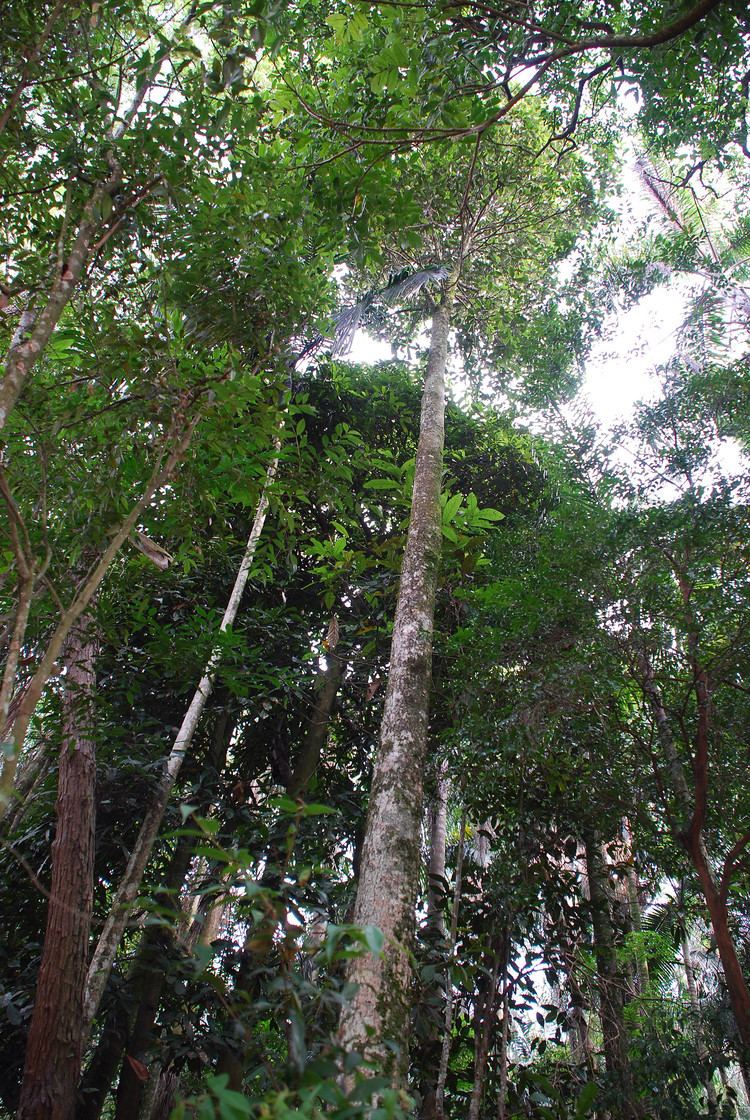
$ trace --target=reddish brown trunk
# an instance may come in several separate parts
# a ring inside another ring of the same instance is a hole
[[[715,882],[708,860],[705,847],[698,836],[689,845],[690,854],[702,888],[725,977],[728,992],[739,1036],[746,1055],[750,1055],[750,993],[737,954],[728,923],[728,911]]]
[[[61,751],[58,783],[56,836],[52,848],[52,878],[43,953],[28,1044],[17,1120],[71,1120],[74,1111],[83,1039],[83,999],[92,909],[95,808],[95,744],[91,733],[92,717],[91,702],[95,684],[94,665],[95,643],[79,626],[70,634],[67,644]]]

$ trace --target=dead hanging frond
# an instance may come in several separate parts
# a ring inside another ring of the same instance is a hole
[[[449,270],[443,266],[433,266],[395,280],[379,293],[378,297],[389,306],[418,294],[423,289],[432,284],[440,284],[449,277]]]
[[[367,296],[352,307],[344,308],[334,318],[334,331],[331,349],[331,357],[335,358],[343,356],[348,353],[351,348],[357,330],[363,318],[373,301],[374,296]]]
[[[333,318],[333,333],[330,342],[330,354],[332,358],[344,357],[350,350],[356,333],[370,310],[379,303],[389,307],[413,297],[428,286],[441,283],[449,277],[449,270],[443,266],[430,266],[409,274],[399,274],[385,287],[368,293],[354,305],[341,309]],[[297,357],[297,363],[318,350],[327,340],[322,332],[306,343]]]

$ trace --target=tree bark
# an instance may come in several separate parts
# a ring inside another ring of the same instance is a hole
[[[321,685],[317,693],[302,749],[296,763],[286,791],[290,797],[297,797],[304,794],[318,767],[328,731],[332,709],[338,692],[343,672],[344,664],[340,656],[330,649],[326,656],[326,667],[322,674]]]
[[[110,152],[110,176],[94,187],[84,207],[76,235],[67,258],[55,279],[44,306],[34,318],[33,327],[9,351],[6,359],[4,375],[0,381],[0,432],[3,429],[17,401],[34,366],[42,354],[65,309],[70,301],[87,264],[93,240],[102,223],[102,205],[105,198],[110,197],[120,188],[121,170]]]
[[[378,926],[385,936],[382,954],[366,954],[352,961],[349,977],[358,990],[341,1014],[340,1039],[344,1048],[374,1058],[396,1085],[404,1084],[407,1070],[412,948],[420,865],[420,835],[431,678],[434,611],[442,538],[440,499],[444,440],[445,380],[451,310],[456,277],[454,273],[433,316],[431,340],[423,397],[410,518],[394,624],[390,667],[379,746],[374,767],[355,914],[356,924]],[[387,1044],[395,1043],[397,1055]]]
[[[214,676],[220,660],[218,648],[212,654],[186,713],[166,761],[162,777],[145,816],[111,909],[91,960],[88,973],[84,1016],[87,1032],[95,1015],[111,971],[115,956],[155,841],[168,802],[207,702],[213,690]],[[275,456],[269,465],[253,524],[220,627],[222,632],[234,623],[267,515],[270,489],[278,469],[280,444],[277,439]]]
[[[446,862],[446,842],[449,786],[446,764],[441,763],[438,768],[435,797],[430,814],[430,842],[428,870],[427,917],[428,926],[439,936],[445,936],[446,931],[443,916],[443,904],[445,896]]]
[[[509,1065],[508,1056],[510,1036],[511,1018],[510,998],[511,988],[509,972],[510,938],[508,938],[503,979],[502,1004],[502,1021],[499,1053],[498,1057],[499,1077],[497,1120],[506,1120],[507,1114],[507,1098]]]
[[[156,897],[160,906],[174,914],[174,924],[170,926],[159,925],[149,926],[144,933],[129,979],[129,987],[137,993],[138,1003],[132,1025],[124,1047],[125,1054],[116,1095],[115,1120],[129,1120],[140,1115],[147,1087],[159,1073],[159,1069],[150,1068],[148,1083],[138,1076],[131,1059],[148,1069],[153,1040],[154,1028],[166,981],[166,959],[174,944],[179,906],[178,896],[187,876],[193,854],[194,841],[192,836],[184,836],[179,839],[165,877],[165,890]],[[209,774],[223,771],[235,723],[225,707],[218,716],[205,762]],[[204,815],[209,811],[215,790],[205,789],[198,812]]]
[[[149,926],[143,936],[134,967],[129,976],[129,986],[136,992],[138,1001],[134,1021],[123,1047],[125,1058],[122,1065],[116,1096],[115,1120],[128,1120],[139,1116],[147,1083],[135,1070],[148,1069],[147,1061],[153,1038],[153,1031],[166,980],[166,961],[173,935],[172,929],[159,926]],[[159,900],[161,905],[173,910],[177,908],[175,894],[184,881],[192,858],[193,842],[191,837],[181,837],[171,861],[165,884],[167,890]],[[153,1077],[153,1070],[149,1070],[149,1078]],[[131,1059],[139,1065],[134,1066]]]
[[[85,617],[69,636],[65,651],[66,673],[62,704],[62,734],[56,810],[57,822],[52,851],[52,876],[45,939],[28,1042],[17,1120],[72,1120],[83,1044],[83,998],[93,901],[96,772],[92,701],[95,684],[94,662],[96,646]]]

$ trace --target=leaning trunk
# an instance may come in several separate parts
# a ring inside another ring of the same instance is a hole
[[[410,521],[400,580],[379,749],[375,760],[355,913],[356,924],[379,926],[385,938],[382,954],[366,954],[353,961],[348,979],[359,987],[341,1014],[340,1037],[343,1047],[375,1058],[399,1085],[404,1083],[408,1062],[408,1037],[412,970],[410,964],[420,868],[420,835],[431,678],[434,611],[442,539],[440,497],[443,465],[445,378],[454,278],[433,315],[431,343],[423,396]]]
[[[144,1095],[161,1070],[157,1063],[149,1065],[154,1039],[154,1029],[167,978],[168,957],[173,952],[179,907],[179,894],[187,876],[195,845],[192,836],[182,836],[178,842],[166,873],[164,891],[157,895],[157,902],[162,909],[174,915],[171,923],[148,926],[144,932],[127,985],[137,993],[138,1003],[129,1035],[123,1048],[125,1056],[116,1095],[115,1120],[128,1120],[141,1114]],[[209,773],[222,774],[235,724],[226,707],[218,718],[205,765]],[[214,791],[205,790],[198,812],[202,815],[208,814]],[[148,1080],[144,1080],[144,1070],[148,1071]]]
[[[55,839],[52,848],[52,877],[43,952],[28,1040],[18,1115],[19,1120],[72,1120],[84,1038],[83,1021],[84,987],[92,911],[95,819],[95,744],[92,734],[95,643],[80,624],[69,636],[65,656],[67,670],[62,701],[62,743],[59,768]]]

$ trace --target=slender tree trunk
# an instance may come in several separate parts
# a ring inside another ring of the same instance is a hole
[[[511,987],[509,973],[510,938],[508,937],[503,983],[501,1036],[498,1060],[499,1068],[499,1080],[497,1120],[506,1120],[507,1114],[507,1100],[509,1061],[509,1051],[511,1016],[510,1011],[510,997]]]
[[[445,1092],[450,1055],[454,1005],[453,990],[450,965],[456,947],[459,913],[462,893],[464,852],[466,832],[466,813],[464,809],[461,817],[458,846],[449,938],[450,957],[446,966],[446,996],[443,1038],[435,1095],[437,1120],[443,1120],[445,1113]]]
[[[59,768],[55,839],[52,848],[52,877],[44,945],[28,1042],[18,1113],[19,1120],[72,1120],[84,1038],[82,1010],[93,898],[96,769],[92,701],[95,685],[94,662],[96,647],[85,618],[69,635],[64,655],[67,669],[63,697],[62,743]]]
[[[43,352],[74,292],[86,267],[93,240],[102,223],[101,212],[103,200],[112,196],[119,188],[122,174],[112,155],[109,178],[94,187],[84,208],[74,242],[52,286],[44,306],[36,316],[29,332],[9,351],[6,359],[4,375],[0,381],[0,432],[4,427],[8,418],[23,390],[31,371]]]
[[[493,1028],[496,1024],[496,1017],[498,998],[497,982],[501,960],[505,953],[505,946],[500,946],[494,952],[487,989],[475,1020],[475,1053],[473,1082],[468,1111],[468,1120],[479,1120],[483,1097]]]
[[[642,933],[642,916],[638,878],[636,869],[633,839],[628,820],[624,819],[622,825],[624,845],[625,880],[628,906],[631,928],[635,934]],[[639,994],[644,995],[648,987],[649,977],[647,957],[640,944],[636,947],[635,960]]]
[[[153,1041],[153,1031],[166,980],[166,959],[173,937],[172,929],[161,926],[149,926],[144,933],[134,967],[129,976],[129,986],[137,995],[138,1003],[134,1021],[125,1044],[125,1059],[122,1065],[116,1096],[115,1120],[130,1120],[139,1116],[147,1084],[154,1074],[148,1067],[149,1051]],[[165,884],[167,891],[159,900],[162,906],[173,910],[177,908],[175,894],[184,881],[192,858],[193,842],[191,837],[181,837],[171,861]]]
[[[446,764],[441,763],[438,768],[435,797],[430,814],[430,841],[428,871],[427,916],[428,926],[438,935],[444,937],[446,932],[443,916],[443,905],[445,897],[446,857],[446,842],[449,786]]]
[[[726,982],[731,1005],[744,1053],[742,1064],[747,1065],[750,1052],[750,994],[729,926],[728,908],[716,884],[702,837],[690,837],[689,850],[706,903]]]
[[[77,287],[85,274],[92,252],[107,239],[120,223],[115,220],[97,243],[93,241],[106,223],[102,219],[102,203],[122,190],[122,171],[114,152],[114,146],[128,131],[163,68],[170,63],[171,47],[167,47],[135,90],[128,106],[122,110],[118,105],[109,121],[103,122],[102,134],[106,142],[114,145],[104,153],[110,173],[107,178],[95,183],[85,204],[70,249],[57,262],[56,274],[45,301],[39,310],[26,315],[25,328],[13,340],[6,357],[4,374],[0,381],[0,431],[3,429],[36,363],[42,355]],[[37,61],[58,13],[66,5],[58,2],[53,8],[40,40],[25,67],[22,82],[12,95],[8,105],[0,118],[0,132],[5,128],[19,98],[29,80],[29,64]],[[119,216],[146,197],[155,182],[130,196]],[[179,29],[183,32],[194,19],[196,4],[190,3]]]
[[[594,937],[594,946],[599,984],[603,1041],[606,1069],[621,1095],[620,1117],[624,1120],[640,1120],[642,1112],[635,1096],[628,1053],[628,1040],[624,1019],[624,979],[617,966],[614,932],[611,920],[607,871],[596,837],[589,831],[584,835]]]
[[[145,1083],[139,1078],[129,1058],[145,1066],[153,1039],[153,1030],[167,977],[166,958],[175,942],[176,915],[179,911],[179,893],[184,884],[193,854],[193,837],[185,836],[179,839],[165,873],[162,890],[157,895],[158,905],[176,914],[171,928],[152,924],[145,929],[128,975],[128,990],[135,992],[138,1003],[129,1016],[118,1001],[111,1010],[104,1025],[101,1037],[82,1082],[77,1120],[98,1120],[118,1069],[122,1065],[117,1095],[117,1115],[137,1116],[141,1108],[141,1099],[155,1077],[153,1068],[149,1069],[149,1079]],[[209,772],[220,773],[223,768],[234,724],[226,707],[218,717],[204,766]],[[203,815],[208,812],[213,794],[210,789],[201,794],[199,812]]]
[[[378,926],[385,936],[382,954],[366,954],[352,961],[349,978],[358,987],[355,996],[342,1010],[339,1037],[344,1048],[374,1057],[396,1084],[403,1084],[407,1071],[411,973],[410,955],[413,941],[420,866],[420,836],[431,677],[434,608],[442,541],[440,497],[443,465],[445,386],[450,315],[456,277],[454,273],[433,316],[430,350],[425,380],[409,527],[401,574],[379,748],[374,767],[355,914],[356,924]],[[398,1056],[388,1045],[395,1042]]]
[[[168,802],[206,704],[213,690],[214,676],[220,660],[218,648],[212,654],[180,727],[165,765],[162,777],[147,811],[110,912],[89,966],[84,1016],[87,1031],[89,1029],[97,1010],[112,967],[117,950],[135,899]],[[276,453],[268,468],[265,482],[252,527],[229,600],[220,625],[222,633],[235,621],[267,514],[270,488],[275,477],[279,461],[279,444],[277,440]]]
[[[75,1114],[76,1120],[99,1120],[109,1091],[116,1078],[126,1044],[129,1030],[128,1012],[118,1000],[104,1021],[100,1037],[80,1084],[77,1109]]]
[[[290,797],[297,797],[304,794],[318,767],[328,731],[332,711],[342,678],[344,663],[339,655],[330,649],[326,656],[326,667],[322,674],[321,685],[317,692],[302,749],[296,763],[286,791]]]
[[[585,1065],[590,1078],[594,1077],[595,1069],[593,1049],[585,1012],[586,1002],[583,991],[575,973],[574,954],[571,950],[571,959],[567,969],[567,977],[570,996],[570,1008],[567,1016],[570,1048],[572,1060],[578,1064]]]
[[[157,899],[161,907],[174,913],[173,925],[166,927],[162,925],[148,927],[144,933],[128,984],[138,995],[138,1004],[127,1042],[116,1097],[115,1120],[127,1120],[140,1114],[145,1092],[160,1070],[148,1068],[155,1024],[166,981],[166,958],[174,945],[179,905],[178,894],[186,879],[193,853],[194,843],[192,836],[184,836],[179,839],[167,872],[164,891]],[[206,761],[208,772],[219,773],[223,770],[235,724],[226,707],[217,719]],[[215,791],[204,790],[199,811],[204,815],[208,812]],[[137,1075],[141,1066],[149,1070],[148,1083]]]

